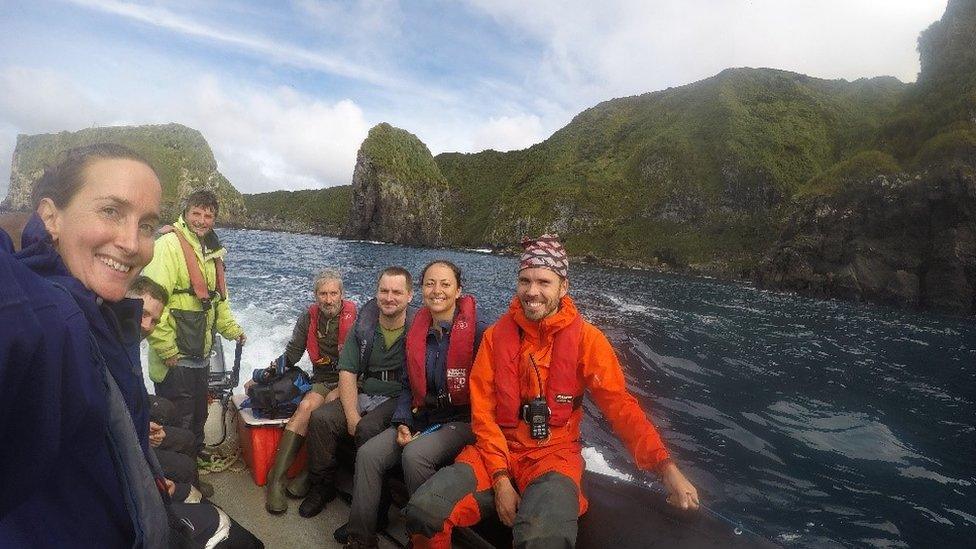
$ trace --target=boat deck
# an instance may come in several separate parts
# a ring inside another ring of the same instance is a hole
[[[329,504],[320,515],[307,519],[299,516],[298,509],[301,500],[290,499],[288,511],[281,515],[271,515],[264,509],[265,489],[254,484],[249,471],[236,469],[203,475],[201,479],[214,485],[215,492],[211,500],[223,509],[232,517],[262,540],[268,549],[303,547],[342,547],[333,539],[333,532],[348,520],[349,505],[342,498],[338,498]],[[380,549],[395,549],[406,544],[402,518],[395,506],[391,509],[389,530],[401,544],[397,545],[380,535]]]

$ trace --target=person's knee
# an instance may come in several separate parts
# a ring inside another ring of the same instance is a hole
[[[365,444],[376,436],[385,429],[385,426],[376,422],[374,417],[367,420],[368,414],[356,425],[354,440],[357,448],[362,448]]]
[[[333,405],[328,406],[321,406],[311,411],[309,418],[309,424],[310,428],[330,430],[334,430],[338,427],[345,428],[345,418],[343,413],[341,407]]]
[[[309,392],[300,402],[296,411],[296,415],[300,413],[307,416],[311,414],[311,412],[322,406],[324,402],[323,398],[315,392]]]
[[[535,549],[573,547],[576,540],[579,505],[578,489],[574,481],[567,476],[557,472],[549,472],[535,479],[525,490],[513,526],[513,535],[516,548]]]
[[[177,413],[176,406],[169,400],[160,396],[153,395],[149,395],[150,409],[150,420],[162,425],[171,425],[176,423],[177,419]]]
[[[355,464],[355,469],[357,472],[361,470],[376,470],[384,460],[385,450],[379,440],[374,438],[375,443],[367,443],[362,445],[356,453]]]
[[[405,478],[409,482],[413,479],[429,474],[436,464],[432,460],[430,455],[426,452],[418,450],[419,446],[407,444],[403,449],[401,463]]]
[[[419,534],[428,538],[443,530],[445,521],[449,519],[455,508],[464,496],[476,492],[476,479],[470,465],[457,463],[439,471],[419,488],[413,495],[403,510],[408,535]]]
[[[296,410],[290,419],[290,422],[293,422],[307,425],[309,423],[311,415],[315,408],[311,406],[305,401],[301,401]]]

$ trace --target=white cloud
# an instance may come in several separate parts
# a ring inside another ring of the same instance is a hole
[[[98,24],[76,21],[77,10],[66,10],[66,20],[17,20],[17,11],[6,14],[0,52],[0,131],[31,133],[70,130],[97,125],[179,122],[200,130],[211,144],[221,169],[242,192],[318,187],[349,183],[358,147],[371,125],[384,120],[418,135],[434,152],[518,149],[541,141],[582,110],[607,99],[687,84],[731,66],[770,66],[834,79],[889,74],[911,81],[919,67],[915,47],[918,32],[940,17],[946,0],[656,0],[561,1],[471,0],[465,5],[368,0],[364,2],[293,0],[290,6],[163,4],[150,0],[128,3],[115,0],[67,0]],[[0,178],[6,179],[14,138],[0,139]],[[483,39],[465,41],[466,33],[484,33]],[[88,33],[71,33],[71,25],[82,25]]]
[[[613,2],[564,1],[470,0],[472,5],[505,26],[515,27],[543,46],[528,77],[529,87],[578,108],[596,101],[689,83],[734,66],[770,67],[796,71],[818,77],[852,79],[890,74],[908,82],[914,80],[919,66],[915,47],[918,33],[942,15],[945,0],[834,0],[830,1],[798,0],[786,2],[779,0],[728,1],[700,0],[623,1]]]
[[[526,148],[545,139],[541,120],[538,116],[524,114],[515,116],[504,116],[490,119],[475,131],[472,140],[472,151],[479,151],[490,148],[500,151],[506,151]]]
[[[398,80],[337,56],[288,44],[284,42],[245,33],[232,31],[201,23],[174,13],[168,9],[153,5],[144,5],[121,2],[113,0],[70,0],[78,5],[123,17],[178,33],[223,44],[235,49],[249,51],[255,54],[298,67],[314,69],[387,87],[399,88],[402,84]]]
[[[350,184],[357,151],[369,128],[361,109],[352,100],[342,100],[332,104],[311,98],[284,86],[271,91],[233,89],[209,76],[199,83],[188,98],[191,108],[185,112],[188,122],[202,131],[214,149],[223,173],[243,192],[259,192],[272,189],[295,189]]]
[[[179,80],[172,87],[155,89],[151,99],[127,94],[116,96],[110,112],[91,97],[99,91],[85,92],[75,79],[54,71],[20,67],[0,68],[0,127],[7,126],[4,135],[11,138],[0,140],[0,178],[8,180],[15,133],[33,133],[80,129],[98,123],[138,124],[178,122],[201,131],[213,150],[220,169],[239,190],[250,193],[279,189],[315,188],[350,183],[356,153],[369,128],[361,108],[348,98],[332,103],[304,95],[284,86],[269,90],[201,75]],[[103,91],[104,97],[113,97],[111,90]]]
[[[68,130],[75,130],[89,126],[107,116],[105,107],[77,83],[65,75],[51,70],[17,66],[0,67],[0,119],[24,134]]]

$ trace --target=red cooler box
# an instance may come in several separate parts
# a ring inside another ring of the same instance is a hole
[[[244,459],[251,472],[255,485],[262,486],[266,485],[268,472],[273,464],[278,444],[282,436],[286,420],[267,420],[255,418],[249,409],[239,409],[241,402],[245,399],[245,395],[234,395],[233,399],[238,408],[238,435]],[[298,474],[306,465],[307,454],[304,444],[286,475],[291,478]]]

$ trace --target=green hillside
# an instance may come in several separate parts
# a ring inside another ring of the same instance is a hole
[[[278,191],[265,193],[244,195],[247,212],[246,220],[236,225],[273,230],[283,230],[293,232],[339,235],[346,221],[351,197],[351,186],[346,185],[323,189],[292,191]]]
[[[853,155],[870,143],[907,88],[892,77],[851,82],[823,80],[773,69],[730,69],[701,82],[653,93],[607,101],[585,111],[544,142],[519,152],[438,155],[437,161],[457,198],[458,207],[446,212],[446,223],[462,245],[507,245],[523,234],[555,229],[565,234],[572,254],[683,265],[713,263],[714,269],[735,271],[753,264],[774,232],[783,206],[804,189],[807,182],[836,162]]]
[[[8,210],[25,210],[29,208],[30,191],[47,166],[57,162],[61,153],[70,148],[101,142],[111,142],[126,145],[147,158],[159,174],[163,189],[163,210],[165,219],[172,219],[178,212],[180,199],[196,188],[205,186],[215,190],[220,200],[222,217],[232,218],[241,215],[244,207],[242,196],[217,169],[216,162],[208,144],[200,132],[179,124],[107,127],[86,129],[75,132],[18,136],[12,163],[10,189],[3,205]]]

